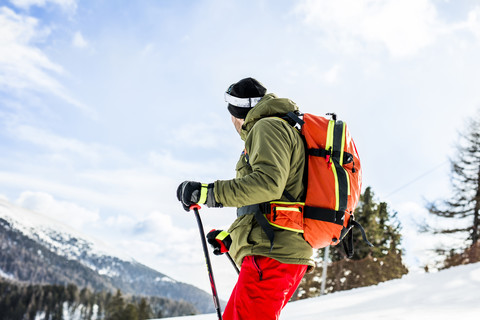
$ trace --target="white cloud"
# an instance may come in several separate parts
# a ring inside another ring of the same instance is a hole
[[[176,173],[184,174],[194,172],[201,172],[205,175],[205,172],[212,172],[211,169],[216,170],[217,166],[205,165],[205,163],[200,163],[197,161],[185,161],[175,158],[169,151],[164,150],[162,151],[151,151],[148,156],[148,160],[149,164],[156,168],[161,169],[173,175]]]
[[[389,0],[385,1],[375,0],[363,0],[351,1],[347,0],[327,1],[306,0],[297,7],[297,12],[303,15],[305,23],[318,28],[326,37],[329,43],[348,51],[352,51],[361,48],[365,48],[369,45],[376,45],[380,44],[387,48],[390,54],[395,57],[404,57],[412,55],[435,42],[438,36],[446,31],[444,25],[439,21],[435,6],[428,0]]]
[[[156,268],[176,279],[180,279],[189,283],[208,289],[208,283],[204,267],[204,258],[202,250],[197,227],[179,227],[179,225],[184,225],[177,221],[177,225],[171,216],[157,211],[153,211],[142,219],[134,220],[125,216],[121,216],[110,219],[110,223],[109,227],[115,230],[121,230],[113,236],[118,240],[114,240],[116,248],[120,248],[139,261]],[[227,265],[226,268],[232,268]],[[124,236],[128,233],[128,237]]]
[[[192,123],[180,125],[175,135],[175,141],[181,145],[198,147],[207,148],[211,148],[217,145],[219,141],[223,137],[219,133],[219,128],[212,125],[211,123],[198,122],[196,123]],[[223,123],[228,120],[222,119]]]
[[[18,139],[30,142],[36,145],[46,148],[46,149],[57,153],[57,157],[64,158],[59,155],[74,154],[92,162],[99,162],[105,155],[107,149],[110,149],[97,144],[88,144],[74,139],[62,137],[41,129],[26,125],[22,125],[10,128],[11,133]]]
[[[87,209],[70,202],[56,200],[54,197],[47,193],[41,192],[32,192],[28,191],[22,193],[16,201],[16,204],[27,209],[38,212],[77,229],[82,227],[83,225],[96,222],[99,218],[98,212]]]
[[[173,223],[172,217],[170,215],[164,214],[158,211],[153,211],[146,217],[134,225],[134,229],[138,234],[151,236],[152,237],[156,237],[160,234],[165,237],[165,243],[182,245],[182,242],[189,243],[192,233],[196,236],[196,233],[191,230],[186,229],[177,227]]]
[[[106,219],[105,224],[109,227],[114,227],[118,229],[123,229],[123,231],[130,228],[136,221],[136,220],[129,216],[125,215],[118,215],[114,216],[111,216]]]
[[[45,6],[49,3],[51,3],[60,6],[62,9],[67,10],[75,10],[77,6],[76,1],[77,0],[10,0],[11,3],[16,6],[23,9],[28,9],[32,6],[44,7]]]
[[[71,184],[67,184],[57,181],[51,177],[47,178],[43,178],[40,176],[27,173],[15,173],[3,171],[0,171],[0,180],[3,186],[7,186],[14,189],[23,189],[44,190],[44,191],[67,198],[74,198],[84,203],[91,203],[93,202],[97,205],[114,206],[117,201],[107,198],[104,194],[100,194],[94,190],[87,188],[82,188]]]
[[[470,11],[470,12],[468,16],[467,24],[469,27],[471,32],[475,34],[479,39],[480,37],[480,6],[479,6]]]
[[[46,55],[38,49],[30,44],[42,34],[48,32],[48,30],[40,31],[38,20],[34,18],[20,15],[5,7],[0,7],[0,44],[2,48],[0,52],[0,86],[12,87],[21,89],[34,85],[53,89],[58,87],[59,83],[50,76],[47,72],[63,73],[62,67],[50,61]]]
[[[81,33],[79,31],[75,33],[73,38],[72,40],[72,44],[74,47],[81,48],[87,48],[89,44],[88,43]]]
[[[97,117],[95,111],[91,109],[71,96],[64,87],[55,77],[57,75],[62,75],[66,72],[59,64],[52,62],[42,50],[35,46],[35,43],[43,41],[49,34],[50,30],[41,26],[38,19],[28,16],[18,14],[6,7],[0,7],[0,56],[0,90],[8,90],[12,92],[23,92],[27,90],[44,93],[52,94],[60,98],[84,112],[94,119]]]
[[[148,44],[144,46],[144,47],[140,52],[140,56],[143,58],[145,58],[149,56],[155,52],[156,48],[154,43],[148,43]]]
[[[474,8],[468,13],[467,20],[456,24],[452,27],[452,30],[459,31],[464,30],[471,33],[477,37],[479,40],[480,38],[480,6],[478,6]]]
[[[106,225],[111,229],[116,231],[112,238],[117,238],[118,245],[125,248],[128,252],[142,256],[162,256],[166,258],[173,258],[176,256],[188,257],[184,262],[191,258],[195,245],[198,240],[198,231],[194,228],[186,228],[175,225],[171,215],[164,214],[159,211],[153,211],[141,218],[133,218],[132,216],[124,215],[111,216],[106,221]],[[199,253],[197,261],[201,261],[201,256]],[[130,235],[126,241],[125,234]],[[138,246],[139,243],[144,245]]]
[[[131,170],[130,174],[126,176],[125,171],[99,172],[93,172],[87,175],[81,172],[63,171],[60,176],[48,170],[46,176],[0,171],[0,180],[4,188],[10,188],[14,190],[40,190],[61,198],[69,199],[77,203],[83,204],[111,212],[130,212],[133,217],[137,214],[141,216],[152,209],[161,207],[171,211],[175,209],[181,211],[178,202],[174,201],[176,184],[168,182],[163,177],[151,175],[149,183],[147,174]]]
[[[322,78],[324,81],[325,82],[329,84],[333,84],[337,83],[340,79],[341,66],[337,64],[337,65],[332,66],[329,70],[322,74]]]

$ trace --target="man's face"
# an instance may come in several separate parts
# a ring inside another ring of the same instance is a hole
[[[233,124],[234,124],[236,131],[240,134],[242,127],[242,126],[244,123],[244,119],[241,119],[234,117],[232,114],[231,119]]]

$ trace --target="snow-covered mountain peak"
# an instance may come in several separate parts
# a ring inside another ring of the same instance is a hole
[[[129,294],[162,297],[175,300],[183,300],[193,304],[201,312],[206,312],[212,310],[211,299],[208,293],[188,284],[177,281],[161,273],[138,262],[124,254],[65,225],[42,214],[25,209],[12,204],[0,197],[0,277],[7,278],[11,280],[32,283],[47,283],[58,284],[73,283],[80,287],[89,287],[95,290],[106,290],[113,291],[117,289]]]
[[[10,223],[13,228],[23,233],[25,236],[42,244],[57,254],[66,255],[70,259],[74,259],[86,263],[85,256],[112,256],[121,260],[133,262],[134,260],[127,255],[105,244],[98,240],[81,233],[66,225],[43,214],[25,209],[12,204],[7,201],[0,198],[0,217]]]

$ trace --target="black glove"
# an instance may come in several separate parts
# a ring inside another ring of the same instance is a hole
[[[213,253],[216,255],[220,255],[226,252],[228,252],[232,242],[230,235],[228,232],[222,230],[218,230],[212,229],[206,236],[208,242],[213,248]]]
[[[185,181],[181,183],[177,189],[177,199],[181,202],[183,206],[186,211],[190,211],[190,206],[194,204],[207,204],[208,207],[221,207],[223,206],[215,201],[214,192],[214,183],[206,184],[202,184],[198,182],[190,181]]]

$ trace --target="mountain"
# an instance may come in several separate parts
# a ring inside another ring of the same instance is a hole
[[[210,294],[191,285],[177,281],[130,258],[78,232],[59,222],[37,213],[16,206],[0,198],[0,277],[22,282],[33,283],[65,284],[72,283],[80,287],[88,287],[94,290],[108,290],[113,291],[118,288],[125,293],[140,296],[154,296],[189,302],[201,313],[214,311]]]
[[[410,273],[402,278],[381,283],[377,285],[338,292],[319,297],[301,300],[287,304],[279,319],[300,320],[325,319],[346,320],[354,319],[359,320],[425,320],[478,319],[480,314],[480,263],[476,263],[452,268],[435,273],[414,274]],[[214,314],[169,318],[173,320],[207,320],[217,318]]]

